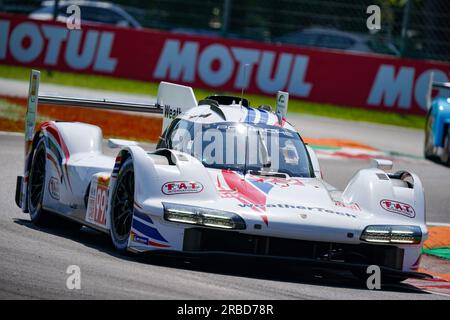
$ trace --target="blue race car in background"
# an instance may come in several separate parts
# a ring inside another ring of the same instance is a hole
[[[436,82],[430,81],[430,89],[428,94],[429,108],[426,120],[424,154],[425,158],[436,161],[440,161],[444,164],[450,166],[450,83]],[[432,88],[439,89],[439,94],[435,98],[431,98]]]

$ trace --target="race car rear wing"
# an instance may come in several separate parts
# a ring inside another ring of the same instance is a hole
[[[26,116],[25,121],[25,147],[24,182],[22,185],[22,194],[24,194],[28,177],[27,161],[31,150],[37,118],[37,114],[38,104],[54,105],[65,107],[73,107],[90,108],[120,111],[127,111],[154,114],[163,114],[163,121],[162,132],[178,114],[198,105],[192,88],[167,82],[161,82],[158,88],[157,100],[156,103],[141,103],[135,102],[117,101],[106,99],[93,99],[69,97],[50,95],[39,95],[40,71],[32,69],[30,77]]]
[[[30,78],[25,130],[25,157],[28,156],[33,138],[37,115],[37,110],[38,104],[56,105],[66,107],[73,107],[90,108],[120,111],[127,111],[154,114],[163,114],[164,118],[162,132],[178,114],[198,105],[197,100],[191,87],[165,82],[161,82],[158,88],[157,100],[156,103],[145,103],[117,101],[106,99],[93,99],[69,97],[50,95],[39,95],[40,71],[32,69]]]
[[[89,99],[47,95],[39,95],[40,71],[32,69],[30,77],[28,99],[25,123],[25,159],[28,156],[33,138],[37,117],[37,110],[38,104],[47,104],[68,107],[79,107],[123,111],[129,111],[146,113],[161,114],[163,113],[163,107],[157,103],[151,104],[152,103],[147,104],[131,102],[116,101],[103,99]]]
[[[429,110],[430,109],[433,97],[432,98],[433,90],[434,89],[438,89],[438,93],[437,94],[434,98],[441,96],[450,97],[450,82],[442,82],[434,81],[434,75],[433,71],[430,75],[428,86],[426,101],[427,105],[427,110]]]
[[[122,111],[129,111],[147,113],[162,114],[163,108],[157,104],[147,104],[134,102],[126,102],[109,100],[87,99],[58,96],[42,95],[38,95],[38,103],[45,104],[57,105],[62,106],[72,106],[90,108],[113,110]]]

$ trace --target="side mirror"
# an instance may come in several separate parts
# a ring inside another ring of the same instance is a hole
[[[393,162],[391,160],[383,159],[372,159],[371,162],[371,167],[373,168],[377,168],[383,170],[391,170],[393,166]]]

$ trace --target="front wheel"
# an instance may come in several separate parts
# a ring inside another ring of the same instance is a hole
[[[111,216],[111,228],[110,232],[112,241],[115,247],[118,251],[123,253],[127,250],[130,233],[133,214],[134,198],[134,170],[132,158],[128,158],[121,167],[113,191],[111,199],[111,208],[110,212]]]

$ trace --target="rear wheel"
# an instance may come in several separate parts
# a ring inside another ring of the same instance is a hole
[[[50,227],[57,226],[69,231],[77,231],[83,226],[75,221],[57,215],[43,209],[43,198],[45,190],[45,181],[46,151],[44,138],[42,138],[35,149],[29,174],[28,191],[28,206],[31,220],[33,224],[40,226],[46,226]]]
[[[121,252],[126,252],[128,245],[128,241],[130,234],[134,202],[134,171],[132,159],[130,158],[125,161],[120,170],[118,176],[112,195],[111,206],[111,239],[116,249]]]
[[[46,153],[44,139],[42,138],[38,143],[33,155],[31,169],[30,167],[27,195],[28,207],[32,223],[36,225],[43,225],[49,223],[52,217],[50,213],[44,210],[42,205],[45,186],[45,175]]]

